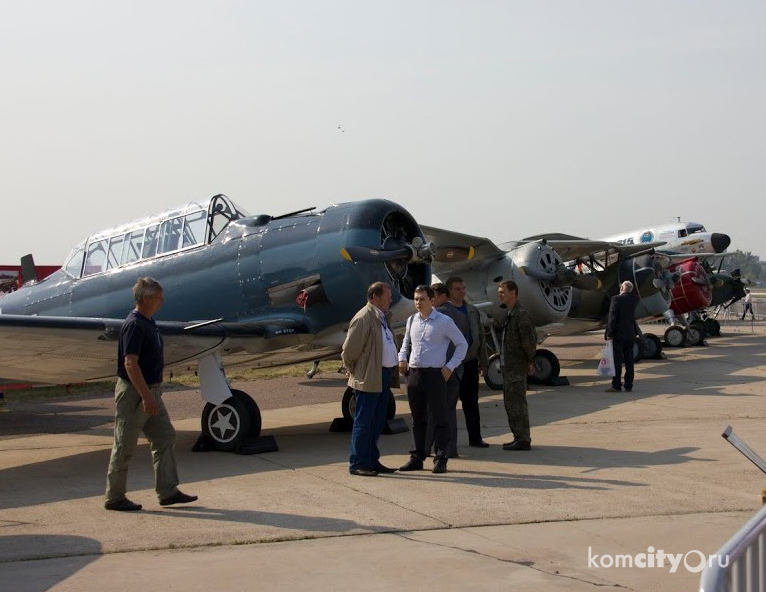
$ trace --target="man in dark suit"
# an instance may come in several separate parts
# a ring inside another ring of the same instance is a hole
[[[629,281],[623,281],[620,287],[620,293],[612,298],[608,315],[608,320],[605,335],[606,340],[612,340],[615,366],[615,375],[612,379],[612,386],[605,392],[621,392],[621,377],[623,360],[625,365],[624,387],[626,392],[632,392],[634,373],[633,349],[636,337],[641,335],[635,319],[635,311],[640,298],[633,292],[633,284]]]

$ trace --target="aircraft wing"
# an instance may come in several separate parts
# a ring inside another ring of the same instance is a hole
[[[0,314],[0,379],[39,383],[64,384],[112,377],[116,374],[117,341],[123,319],[109,319],[35,316]],[[207,324],[186,330],[190,323],[160,322],[158,324],[164,340],[166,366],[189,361],[220,349],[227,336],[225,328],[217,324]]]
[[[504,255],[504,251],[500,248],[492,241],[486,238],[451,231],[428,226],[421,225],[420,227],[424,234],[427,241],[435,243],[437,247],[459,246],[468,247],[473,247],[474,251],[474,255],[472,259],[462,263],[470,265],[474,262],[485,259],[491,259],[498,258]],[[456,269],[461,266],[461,263],[446,263],[434,262],[433,267],[434,271],[438,274],[440,270],[448,269],[451,271]]]
[[[607,256],[616,254],[622,259],[655,249],[665,244],[664,242],[641,243],[632,245],[595,240],[571,238],[555,238],[549,239],[541,235],[541,238],[531,237],[525,240],[543,240],[561,256],[564,261],[572,261],[578,259],[586,259],[591,257],[601,260]]]

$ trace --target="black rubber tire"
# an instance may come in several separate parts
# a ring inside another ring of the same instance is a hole
[[[656,335],[649,333],[644,333],[641,341],[643,352],[643,357],[647,359],[661,359],[662,345],[662,341]]]
[[[262,425],[262,419],[260,410],[256,402],[248,394],[243,391],[235,389],[231,389],[232,395],[242,401],[247,407],[250,418],[250,430],[248,435],[252,437],[256,437],[260,436]]]
[[[720,322],[716,319],[712,319],[711,328],[710,332],[708,333],[712,336],[716,336],[717,337],[721,335],[721,327]]]
[[[214,450],[227,451],[234,451],[251,432],[251,408],[241,397],[233,395],[227,399],[220,405],[215,405],[207,402],[203,410],[201,421],[202,433],[212,441]],[[233,433],[229,434],[229,429],[217,426],[218,422],[225,422],[232,427]]]
[[[355,409],[355,392],[353,388],[347,387],[344,393],[342,401],[342,416],[348,421],[353,422]],[[396,401],[392,393],[389,399],[387,410],[387,420],[395,419],[396,413]]]
[[[694,346],[703,345],[705,335],[703,330],[702,332],[696,327],[690,326],[686,333],[686,342],[688,346]]]
[[[696,329],[701,335],[703,340],[708,334],[707,328],[704,321],[699,320],[691,322],[689,327]]]
[[[488,367],[484,377],[484,380],[488,387],[493,390],[503,390],[503,381],[502,372],[500,368],[500,361],[499,354],[492,354],[488,359]]]
[[[355,406],[355,393],[353,388],[347,387],[345,391],[343,396],[341,405],[342,409],[342,417],[348,421],[353,422]]]
[[[637,339],[633,345],[633,359],[634,363],[638,362],[644,358],[642,345]]]
[[[671,326],[665,331],[664,338],[665,345],[671,347],[683,347],[686,341],[686,330],[682,327],[675,325]]]
[[[529,378],[529,382],[536,384],[546,384],[553,378],[558,377],[560,373],[560,363],[557,357],[550,350],[544,349],[537,349],[534,356],[535,373]]]

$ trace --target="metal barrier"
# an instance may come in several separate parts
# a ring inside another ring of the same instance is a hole
[[[766,592],[766,504],[758,513],[754,516],[711,557],[701,575],[699,588],[700,592]],[[735,434],[731,426],[727,426],[722,436],[733,446],[761,470],[766,474],[766,462],[748,445]]]
[[[718,560],[710,560],[701,574],[699,592],[766,592],[766,505],[727,542],[717,552]],[[727,561],[720,561],[723,556]],[[722,568],[721,563],[726,564]]]

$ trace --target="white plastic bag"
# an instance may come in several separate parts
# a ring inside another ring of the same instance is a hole
[[[599,365],[597,371],[598,375],[604,377],[613,377],[615,374],[615,367],[613,349],[613,342],[609,339],[602,350]]]

